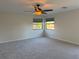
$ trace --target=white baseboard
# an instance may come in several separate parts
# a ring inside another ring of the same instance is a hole
[[[20,39],[12,40],[0,42],[0,44],[12,42],[24,40],[33,39],[40,38],[42,36],[37,36],[39,37],[30,38],[24,39]]]
[[[77,45],[79,45],[79,43],[75,42],[74,42],[67,40],[57,38],[53,38],[49,37],[47,38],[59,40],[65,42]]]
[[[79,43],[75,42],[74,42],[67,40],[56,38],[47,37],[47,38],[52,39],[60,40],[61,41],[73,44],[78,45],[79,45]],[[0,43],[0,44],[3,43],[13,42],[23,40],[28,40],[26,39],[20,39],[18,40],[17,38],[16,40],[12,40],[1,42]],[[38,36],[40,37],[28,38],[29,39],[34,39],[42,37],[43,36]]]

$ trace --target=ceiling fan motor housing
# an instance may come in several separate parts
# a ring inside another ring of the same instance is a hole
[[[41,4],[37,4],[35,5],[39,7],[40,5]]]

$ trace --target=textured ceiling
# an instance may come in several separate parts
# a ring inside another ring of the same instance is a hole
[[[22,13],[26,13],[23,11],[31,11],[33,9],[32,6],[33,4],[39,2],[43,4],[45,5],[41,8],[45,9],[49,9],[50,8],[55,10],[53,12],[55,13],[65,11],[74,9],[79,8],[79,0],[0,0],[0,12],[11,12]],[[64,9],[62,7],[64,6],[69,7]],[[47,4],[47,5],[46,6],[46,4]]]

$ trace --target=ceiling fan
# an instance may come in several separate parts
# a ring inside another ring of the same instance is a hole
[[[53,11],[53,9],[48,9],[42,10],[44,9],[40,8],[41,4],[39,3],[35,3],[37,4],[33,5],[34,10],[33,13],[34,14],[38,16],[38,15],[47,14],[46,12]],[[28,11],[23,11],[26,12],[30,12]]]

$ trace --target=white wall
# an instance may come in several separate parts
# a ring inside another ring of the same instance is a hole
[[[39,37],[41,36],[42,30],[38,31],[40,30],[32,30],[32,22],[33,16],[32,18],[33,15],[28,13],[27,15],[25,14],[26,15],[22,14],[8,13],[0,13],[0,43],[8,41],[12,41],[19,40],[32,38]]]
[[[75,10],[74,10],[61,13],[55,15],[55,21],[56,19],[55,28],[57,29],[53,30],[46,30],[47,34],[47,36],[53,38],[62,40],[76,43],[79,43],[79,9]]]

